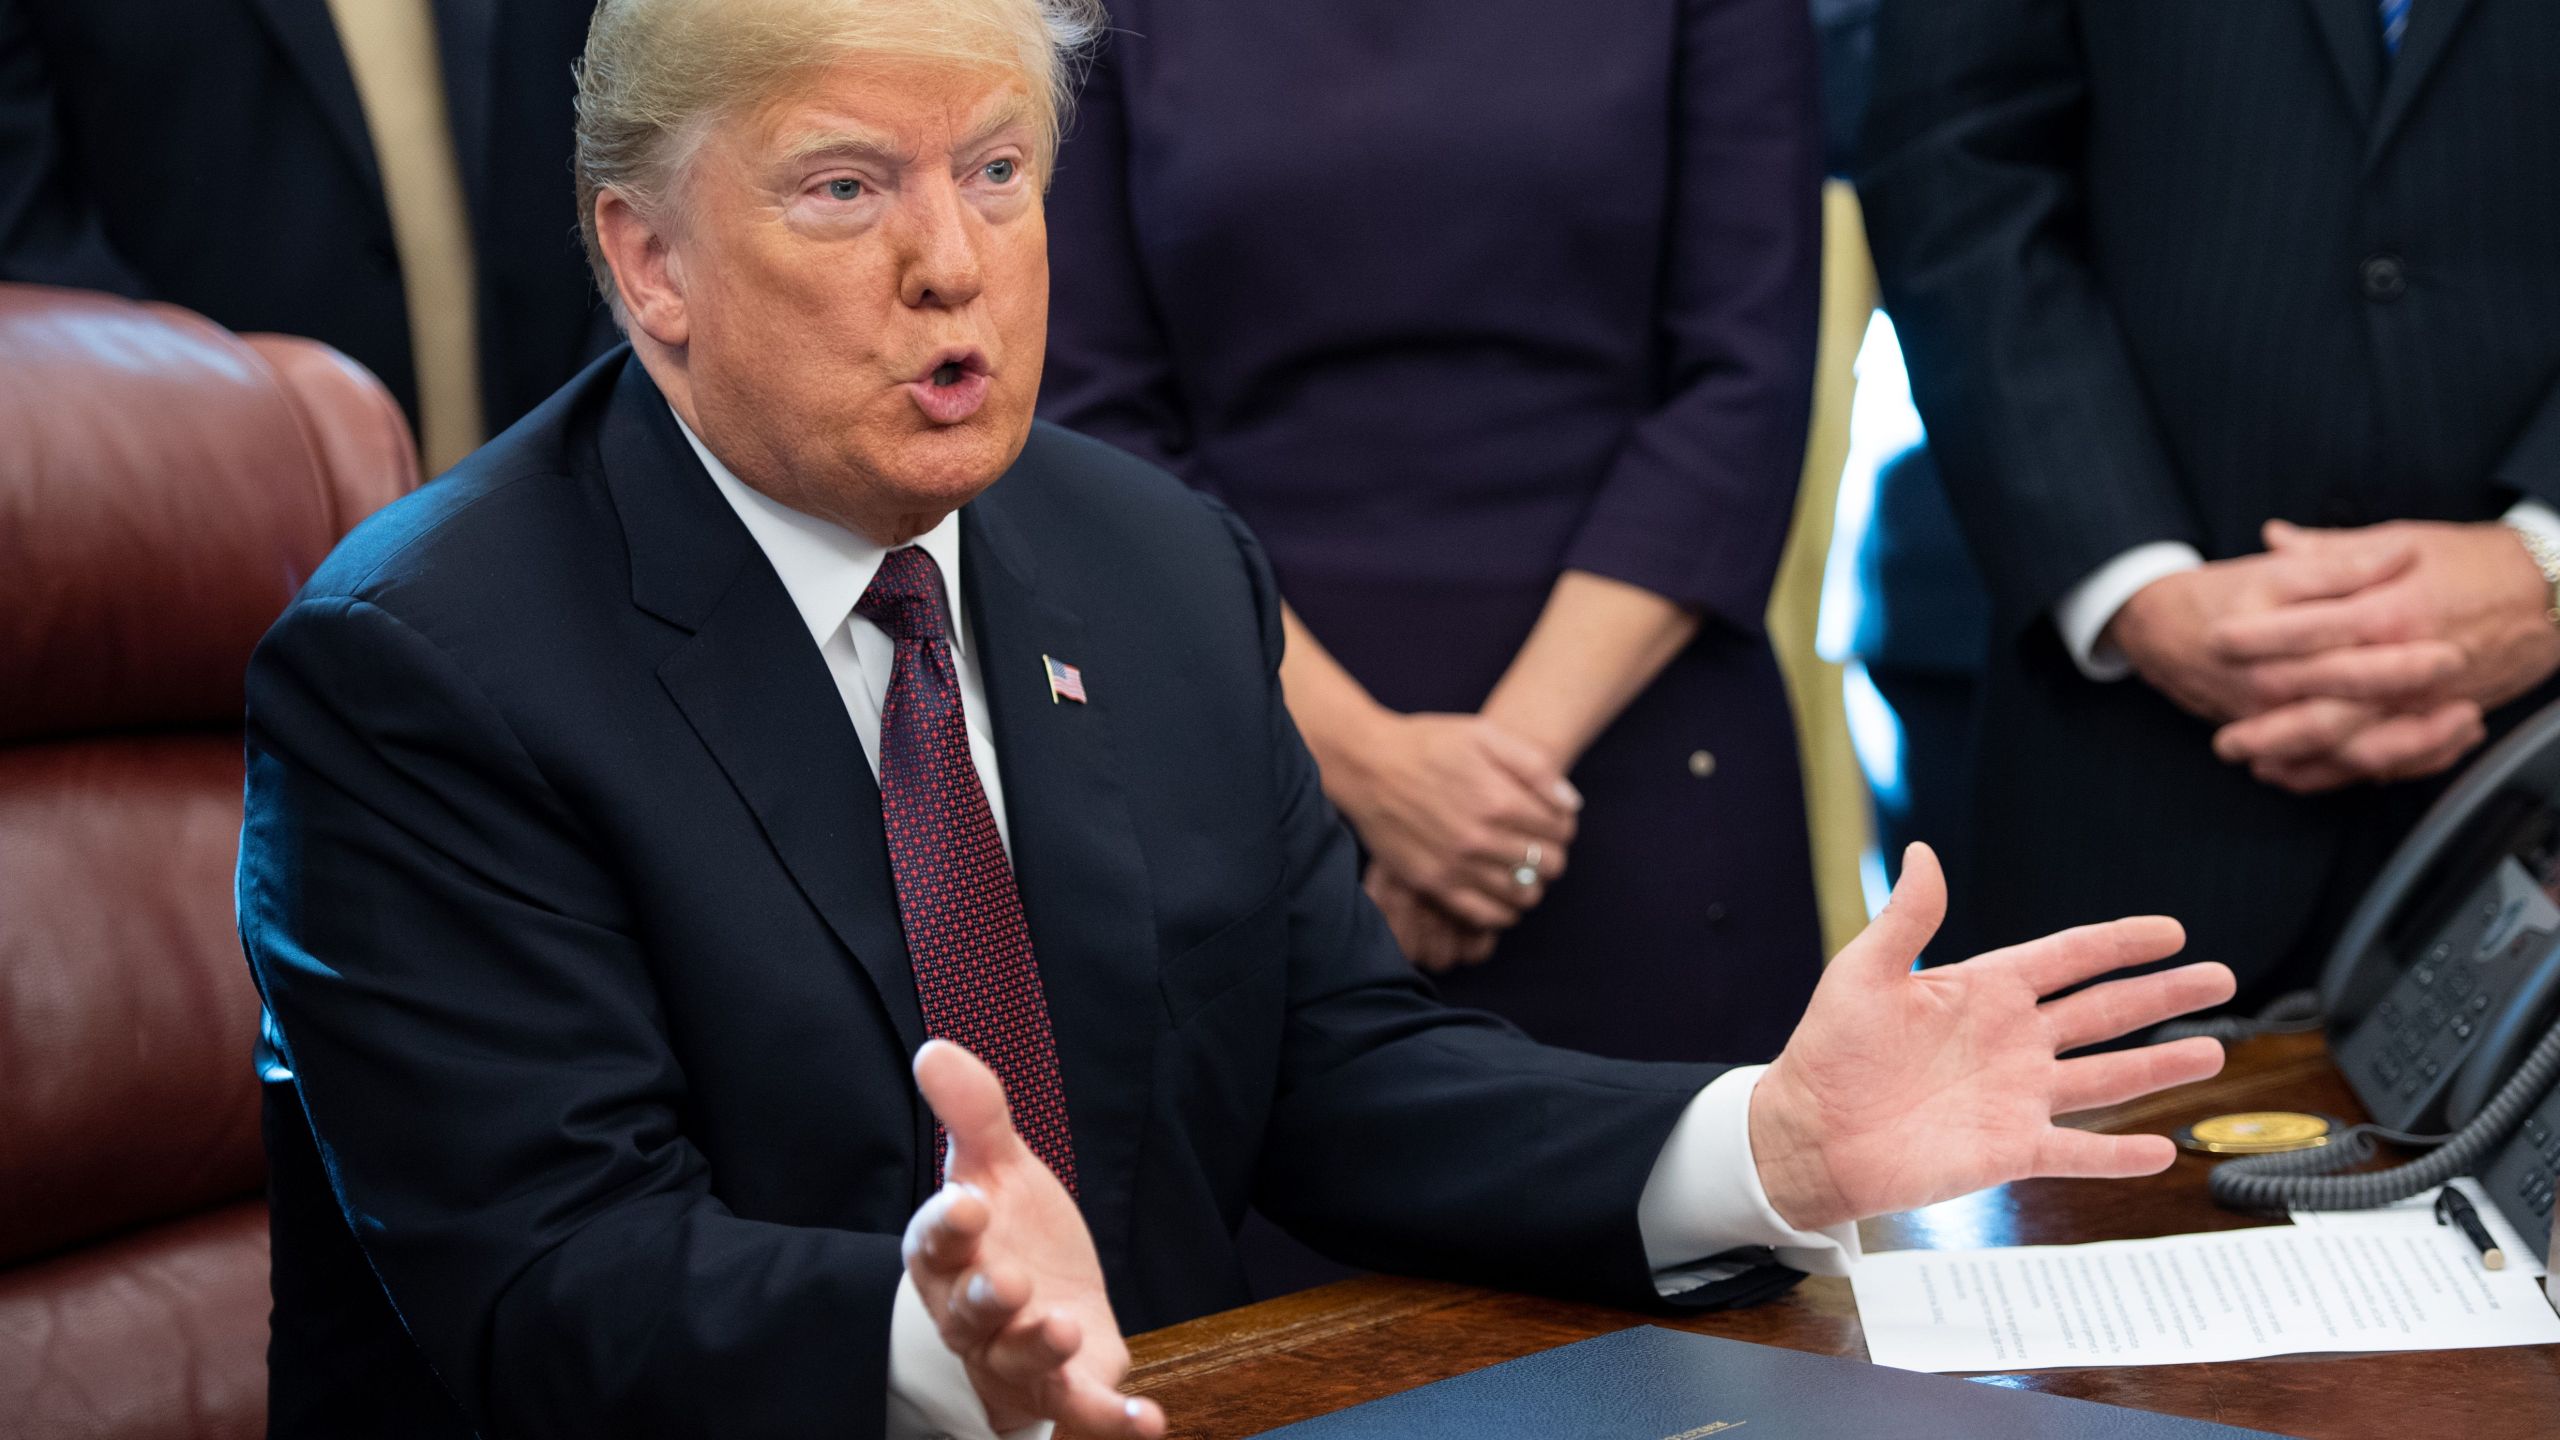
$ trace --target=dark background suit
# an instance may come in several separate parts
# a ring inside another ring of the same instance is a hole
[[[345,351],[384,381],[416,423],[414,366],[397,251],[364,113],[326,0],[0,0],[0,279],[86,288],[181,304],[233,329],[308,335]],[[568,182],[574,77],[592,5],[572,0],[434,0],[439,56],[477,261],[482,410],[492,432],[523,414],[565,381],[610,335],[578,244]]]
[[[2436,787],[2415,784],[2299,799],[2212,757],[2206,727],[2136,680],[2102,687],[2077,674],[2048,619],[2054,602],[2105,561],[2143,541],[2186,540],[2212,560],[2256,551],[2265,518],[2339,527],[2400,518],[2490,521],[2521,494],[2560,499],[2560,86],[2560,8],[2540,0],[2418,0],[2401,54],[2386,64],[2374,0],[1887,0],[1861,189],[1885,290],[1956,511],[1992,589],[1996,629],[1984,706],[1975,863],[1958,869],[1954,916],[1971,944],[2000,943],[2103,915],[2158,909],[2188,922],[2194,952],[2239,970],[2245,1000],[2307,973],[2356,891]]]
[[[906,1071],[923,1036],[869,769],[828,670],[776,576],[692,456],[642,370],[617,353],[455,472],[356,531],[262,644],[249,679],[249,791],[240,883],[243,934],[282,1042],[267,1086],[275,1207],[276,1434],[863,1435],[879,1425],[899,1232],[932,1183],[930,1126]],[[1539,1049],[1499,1022],[1438,1007],[1357,889],[1354,856],[1279,699],[1277,601],[1257,548],[1222,510],[1118,451],[1042,426],[1009,476],[963,512],[963,594],[982,661],[1022,896],[1054,1021],[1086,1215],[1124,1327],[1153,1328],[1244,1299],[1231,1233],[1249,1201],[1350,1262],[1645,1301],[1651,1294],[1635,1205],[1663,1139],[1711,1067],[1624,1064]],[[1080,665],[1092,702],[1053,704],[1041,656]]]

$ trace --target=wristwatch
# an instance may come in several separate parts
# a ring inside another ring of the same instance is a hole
[[[2556,626],[2560,626],[2560,547],[2534,529],[2508,519],[2501,522],[2520,542],[2547,585],[2551,587],[2551,604],[2546,609],[2546,618]]]

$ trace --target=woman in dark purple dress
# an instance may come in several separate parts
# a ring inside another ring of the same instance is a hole
[[[1549,1042],[1640,1057],[1768,1059],[1791,1029],[1819,971],[1819,941],[1791,716],[1760,619],[1787,528],[1808,420],[1817,310],[1819,132],[1811,31],[1803,0],[1271,0],[1113,0],[1114,35],[1091,76],[1050,197],[1053,303],[1044,413],[1159,462],[1236,508],[1264,542],[1293,613],[1283,684],[1332,794],[1372,855],[1370,886],[1411,954],[1457,1002],[1493,1008]]]

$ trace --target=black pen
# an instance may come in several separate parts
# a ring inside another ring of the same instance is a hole
[[[2484,1270],[2501,1271],[2505,1264],[2504,1254],[2489,1233],[2475,1209],[2464,1195],[2450,1184],[2441,1190],[2433,1209],[2438,1224],[2454,1223],[2480,1253]]]

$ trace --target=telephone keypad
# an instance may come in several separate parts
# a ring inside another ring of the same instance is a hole
[[[2482,879],[2378,999],[2366,1021],[2340,1037],[2336,1054],[2378,1122],[2400,1129],[2427,1129],[2437,1122],[2444,1093],[2491,1027],[2490,1020],[2560,936],[2560,907],[2523,865],[2511,857]]]
[[[2492,1197],[2529,1243],[2548,1250],[2555,1199],[2555,1176],[2560,1176],[2560,1090],[2542,1098],[2480,1176]]]

